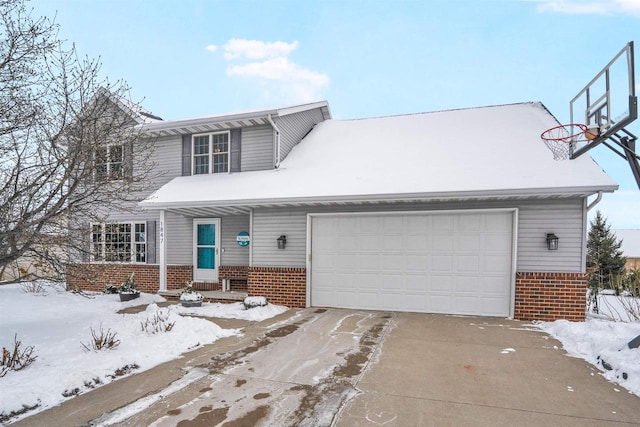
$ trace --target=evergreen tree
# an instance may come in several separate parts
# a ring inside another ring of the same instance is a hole
[[[594,288],[600,287],[611,288],[612,282],[617,276],[623,273],[626,260],[620,249],[622,241],[618,240],[600,211],[598,211],[595,218],[590,223],[590,228],[588,236],[587,249],[587,271],[589,274],[589,285]]]

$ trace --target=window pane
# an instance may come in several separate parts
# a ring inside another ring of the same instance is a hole
[[[212,143],[212,153],[222,153],[228,151],[228,133],[223,133],[225,134],[220,134],[212,135],[213,140]]]
[[[209,159],[208,155],[206,156],[200,156],[194,157],[194,174],[208,174],[209,172]]]
[[[213,158],[213,173],[218,173],[227,172],[228,170],[228,154],[220,154],[218,155],[214,155]]]
[[[203,136],[198,136],[194,137],[194,155],[199,155],[208,154],[209,152],[209,138],[208,134]]]
[[[197,229],[197,245],[209,245],[213,246],[215,243],[215,224],[198,224]]]
[[[213,248],[197,248],[197,268],[204,269],[215,269],[215,252]]]

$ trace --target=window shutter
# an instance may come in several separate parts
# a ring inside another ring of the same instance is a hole
[[[125,143],[123,148],[124,154],[124,160],[123,164],[124,172],[123,170],[124,177],[129,179],[133,177],[133,143],[132,142],[128,143]]]
[[[232,129],[231,132],[230,166],[230,172],[241,172],[241,129]]]
[[[146,264],[156,264],[156,221],[146,221]]]
[[[192,148],[191,139],[191,134],[182,135],[182,176],[187,176],[191,175],[191,146]]]
[[[92,233],[91,226],[89,222],[83,222],[80,227],[81,239],[80,241],[84,243],[81,244],[80,253],[81,259],[84,264],[90,262],[90,258],[92,247]]]

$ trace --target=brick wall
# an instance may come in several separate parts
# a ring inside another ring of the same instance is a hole
[[[521,320],[532,320],[551,321],[561,319],[566,319],[572,321],[584,321],[585,317],[586,303],[587,275],[582,273],[555,273],[533,272],[518,272],[516,276],[515,309],[514,318]]]
[[[151,264],[94,263],[96,264],[68,264],[67,269],[67,290],[81,290],[102,292],[107,285],[121,285],[133,271],[135,284],[140,291],[150,293],[156,293],[159,289],[159,266]],[[167,265],[167,289],[181,289],[192,277],[192,267],[185,265]]]
[[[249,296],[266,296],[270,303],[286,306],[292,308],[304,308],[306,305],[306,268],[280,267],[248,267],[248,292]]]

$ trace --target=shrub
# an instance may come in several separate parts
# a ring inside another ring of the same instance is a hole
[[[118,291],[122,294],[133,294],[140,293],[140,292],[135,284],[134,279],[134,273],[132,272],[131,274],[125,282],[123,282]]]
[[[244,305],[246,310],[257,307],[265,306],[269,303],[266,297],[248,297],[244,299]]]
[[[106,331],[103,330],[102,325],[100,325],[100,329],[98,334],[93,328],[91,328],[92,340],[86,343],[81,343],[82,347],[87,351],[95,351],[110,350],[116,347],[120,344],[120,340],[116,339],[117,333],[113,332],[109,329]]]
[[[118,294],[119,292],[119,287],[115,285],[107,285],[103,291],[103,293],[108,294]]]
[[[183,301],[202,301],[204,298],[197,290],[193,288],[192,282],[188,282],[185,287],[182,291],[180,296],[180,300]]]
[[[171,331],[176,322],[168,322],[169,314],[168,310],[166,311],[159,310],[150,318],[148,318],[144,321],[141,322],[141,327],[142,331],[152,335],[158,333],[162,333]]]
[[[22,344],[17,338],[17,334],[15,334],[14,339],[13,349],[2,348],[2,360],[0,366],[0,377],[4,377],[10,370],[17,371],[21,370],[32,364],[36,360],[37,356],[34,355],[35,347],[33,346],[28,346],[23,350],[20,348]]]
[[[44,283],[40,281],[31,281],[29,282],[21,282],[18,286],[21,292],[36,295],[46,295],[46,292]]]

